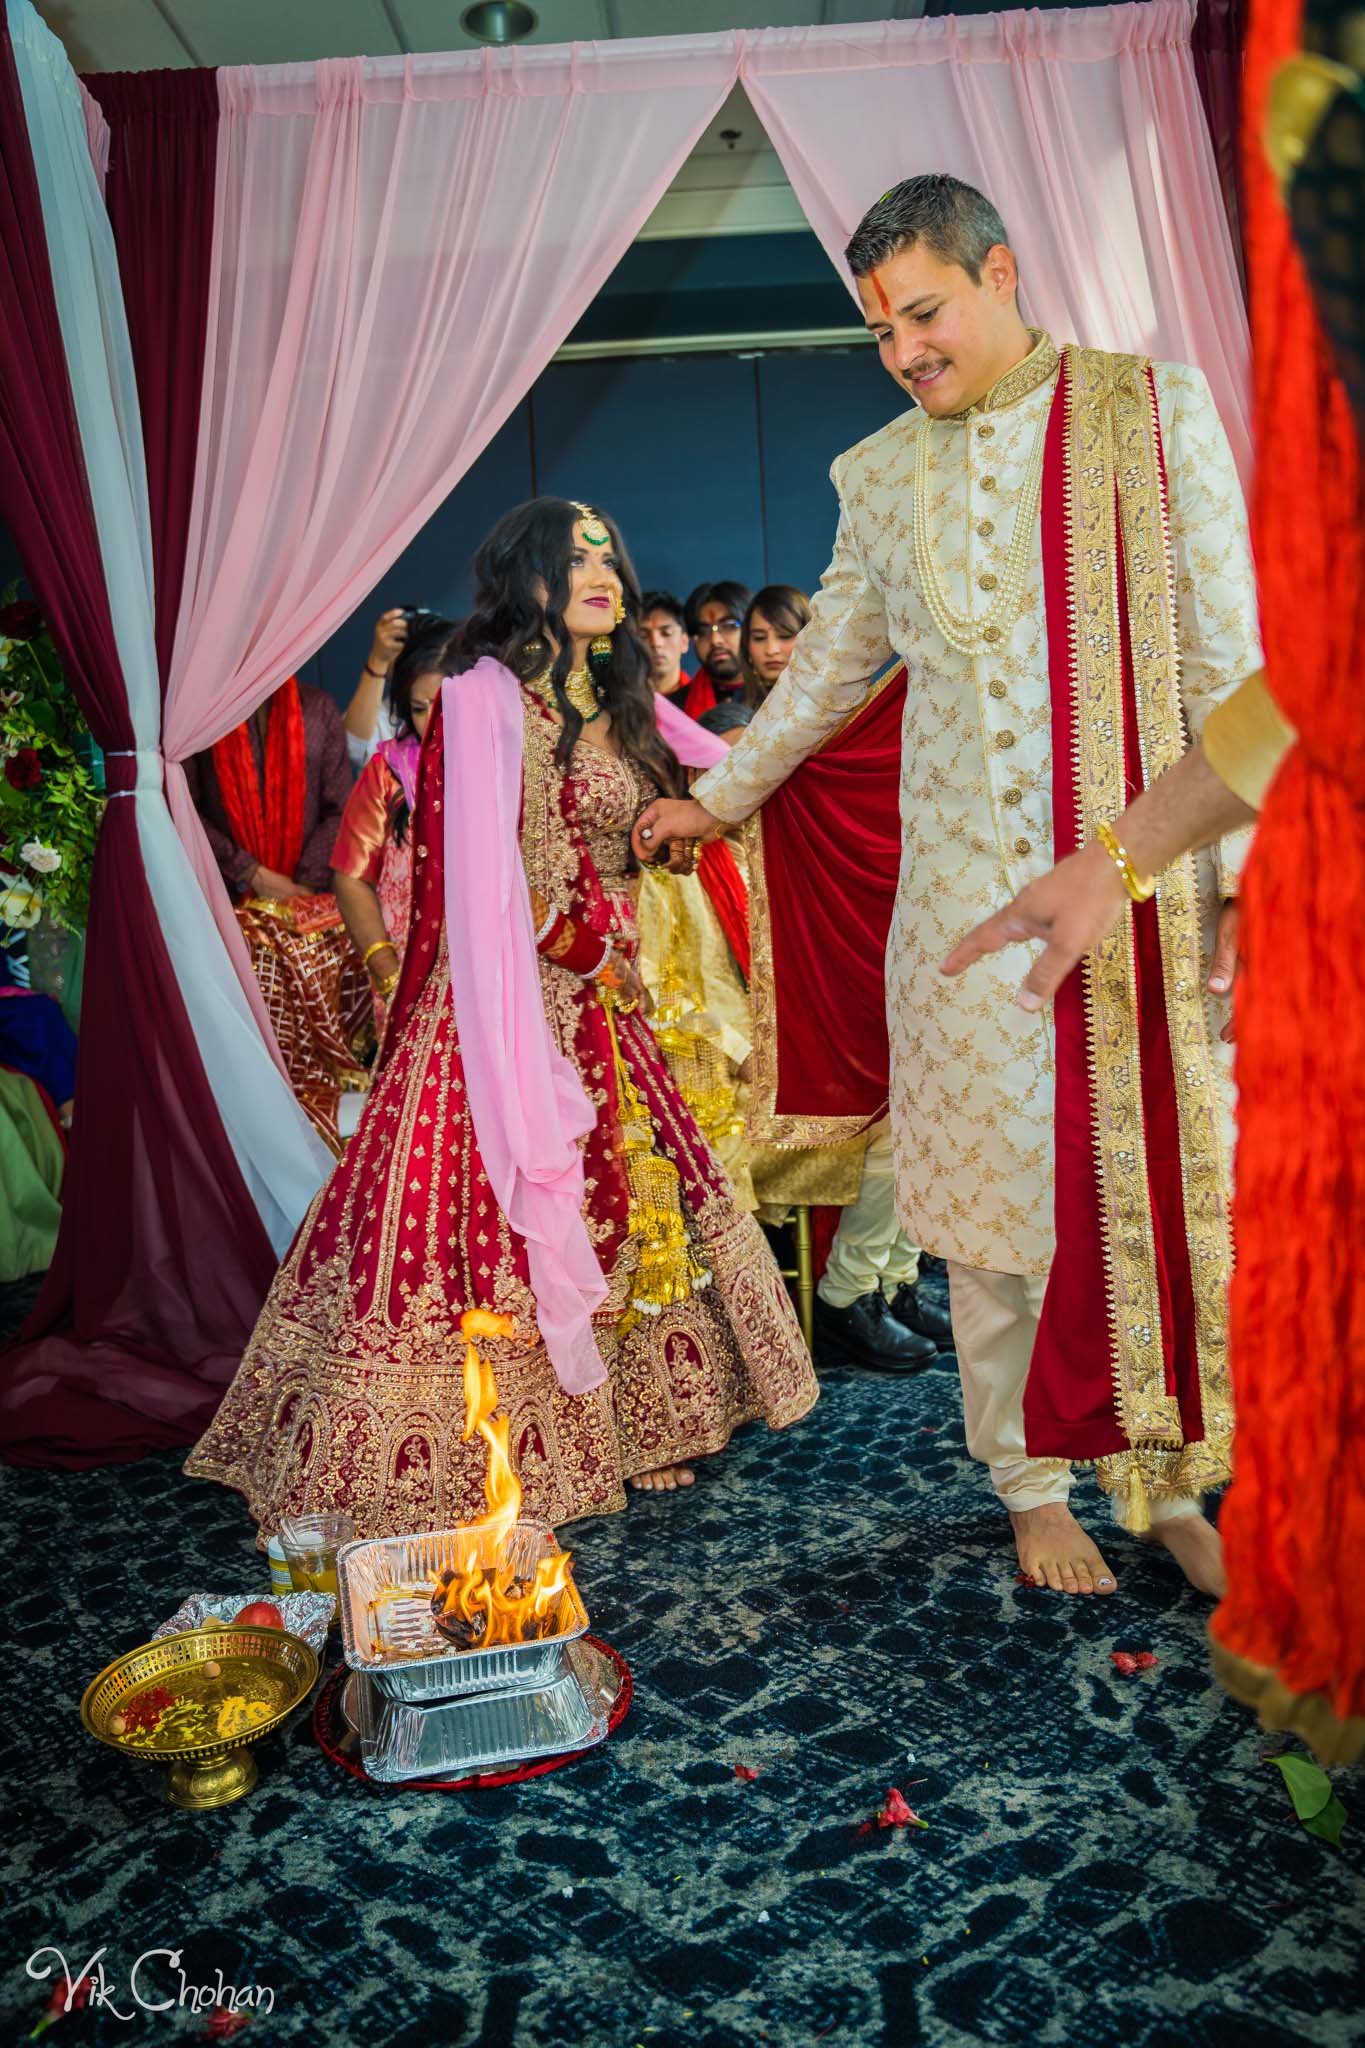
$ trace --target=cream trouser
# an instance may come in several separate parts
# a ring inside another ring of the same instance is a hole
[[[1070,1468],[1054,1460],[1030,1459],[1025,1450],[1023,1395],[1046,1284],[1046,1276],[1002,1274],[948,1262],[950,1310],[962,1390],[966,1443],[970,1455],[988,1465],[994,1489],[1006,1509],[1020,1511],[1068,1499],[1072,1477]],[[1200,1511],[1195,1498],[1150,1504],[1153,1523]],[[1115,1519],[1122,1521],[1118,1498],[1113,1496]]]
[[[918,1274],[920,1252],[904,1234],[896,1214],[894,1158],[889,1120],[878,1126],[868,1144],[858,1199],[844,1209],[817,1293],[832,1308],[845,1309],[856,1300],[881,1288],[892,1293],[901,1283],[914,1283]]]

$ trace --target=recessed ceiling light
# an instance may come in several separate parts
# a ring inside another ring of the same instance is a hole
[[[538,17],[531,7],[521,4],[521,0],[479,0],[479,4],[468,6],[461,17],[461,26],[467,34],[486,43],[503,46],[517,42],[531,33],[538,26]]]

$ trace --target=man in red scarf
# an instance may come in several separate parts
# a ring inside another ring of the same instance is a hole
[[[725,580],[700,584],[687,599],[685,610],[687,628],[693,640],[700,665],[681,703],[688,715],[698,719],[719,703],[742,694],[745,684],[741,645],[744,618],[751,600],[751,592],[737,581]]]
[[[251,718],[186,765],[192,794],[237,913],[295,1093],[326,1143],[339,1152],[338,1107],[342,1087],[362,1085],[365,1078],[354,1049],[370,1013],[368,981],[345,933],[331,890],[331,851],[351,785],[344,726],[337,708],[326,694],[291,677]]]

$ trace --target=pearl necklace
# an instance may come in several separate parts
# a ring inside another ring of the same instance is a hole
[[[929,529],[929,415],[925,415],[918,430],[912,499],[912,530],[915,563],[930,616],[948,644],[961,654],[975,658],[997,647],[1007,637],[1022,609],[1036,523],[1040,508],[1045,448],[1050,411],[1044,408],[1020,494],[1012,537],[999,593],[979,617],[952,605],[943,587],[934,558]]]

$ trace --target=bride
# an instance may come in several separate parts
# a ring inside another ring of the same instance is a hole
[[[481,1512],[484,1445],[465,1442],[460,1314],[476,1306],[512,1314],[518,1334],[489,1344],[527,1513],[557,1524],[624,1506],[624,1486],[668,1490],[693,1483],[692,1461],[719,1451],[746,1420],[785,1427],[813,1406],[818,1387],[775,1261],[683,1105],[646,1021],[636,958],[631,824],[650,799],[682,788],[679,760],[663,737],[635,624],[640,592],[615,526],[588,506],[542,497],[507,514],[477,553],[475,607],[449,643],[447,673],[424,743],[414,833],[413,921],[375,1083],[357,1134],[310,1210],[273,1286],[233,1383],[185,1470],[241,1490],[265,1538],[288,1514],[339,1507],[367,1537],[451,1526]],[[706,739],[676,713],[667,726],[684,752]]]

